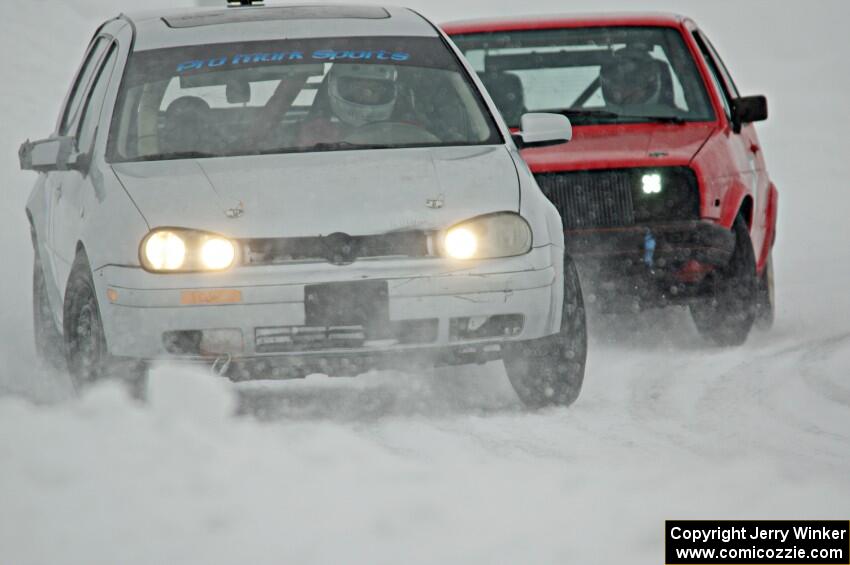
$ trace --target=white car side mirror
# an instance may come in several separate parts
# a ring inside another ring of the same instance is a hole
[[[548,113],[527,113],[522,116],[520,131],[514,136],[520,148],[550,146],[569,142],[572,137],[572,126],[570,120],[564,115]]]
[[[22,170],[31,170],[39,172],[61,171],[75,169],[76,163],[73,153],[75,142],[74,137],[55,137],[32,142],[28,140],[20,147],[19,154],[20,166]]]

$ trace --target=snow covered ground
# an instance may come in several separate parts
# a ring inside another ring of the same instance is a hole
[[[613,9],[672,10],[692,15],[708,31],[746,93],[766,93],[773,118],[759,128],[771,172],[781,191],[777,268],[779,312],[774,331],[754,334],[743,348],[722,351],[702,343],[683,311],[645,313],[632,325],[595,317],[585,391],[573,409],[523,413],[499,365],[411,374],[375,373],[352,379],[309,378],[305,381],[235,387],[200,374],[162,366],[153,373],[150,405],[134,404],[115,386],[102,386],[79,400],[70,396],[66,377],[35,369],[29,308],[31,251],[23,208],[33,175],[17,171],[16,147],[24,138],[46,136],[87,41],[99,21],[131,6],[176,5],[168,0],[32,0],[8,5],[0,26],[0,175],[4,200],[0,216],[0,564],[301,563],[662,563],[664,518],[848,518],[850,511],[850,201],[846,174],[850,125],[850,40],[846,33],[848,2],[621,0],[582,2],[483,0],[419,0],[409,3],[440,20],[492,14]]]

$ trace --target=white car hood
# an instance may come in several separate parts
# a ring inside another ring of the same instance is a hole
[[[327,235],[336,232],[359,235],[410,229],[441,229],[463,220],[488,212],[519,209],[519,184],[516,169],[506,147],[479,146],[330,152],[125,163],[115,163],[113,169],[151,227],[184,227],[211,231],[235,238],[289,237]]]

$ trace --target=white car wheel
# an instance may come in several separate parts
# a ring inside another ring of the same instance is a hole
[[[540,339],[505,345],[504,365],[511,384],[522,401],[528,408],[541,408],[549,406],[569,406],[578,398],[583,383],[587,352],[587,336],[585,311],[578,272],[572,260],[566,257],[564,267],[564,297],[562,303],[562,314],[561,329],[558,334]]]

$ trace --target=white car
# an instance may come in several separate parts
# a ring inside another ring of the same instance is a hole
[[[564,116],[529,114],[513,137],[480,82],[449,39],[431,22],[409,9],[352,6],[245,6],[120,16],[103,24],[97,31],[63,105],[55,132],[45,140],[24,143],[20,150],[21,168],[40,172],[27,206],[34,246],[34,321],[38,353],[50,363],[66,364],[77,386],[114,374],[139,382],[151,360],[204,362],[233,380],[301,376],[311,371],[351,374],[370,367],[479,363],[502,358],[518,396],[530,406],[573,403],[582,385],[586,353],[585,312],[575,266],[565,252],[561,220],[519,155],[517,146],[568,142],[572,128]]]

